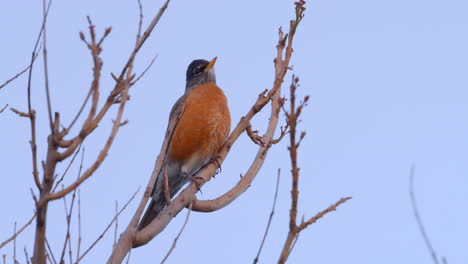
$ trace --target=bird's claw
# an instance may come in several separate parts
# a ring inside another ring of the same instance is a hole
[[[200,189],[202,182],[203,184],[204,180],[202,177],[198,176],[188,176],[189,180],[195,184],[197,188],[197,190],[201,192],[201,187]]]
[[[218,168],[216,172],[216,174],[221,173],[222,169],[221,168],[221,161],[220,163],[221,155],[218,153],[216,153],[211,156],[209,164],[210,163],[214,163],[217,167]]]

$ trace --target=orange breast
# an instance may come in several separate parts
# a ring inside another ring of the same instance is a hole
[[[185,100],[183,113],[175,129],[174,134],[169,149],[169,157],[175,161],[185,161],[195,154],[209,157],[217,151],[225,141],[229,133],[231,124],[230,113],[227,104],[227,100],[222,90],[215,83],[207,83],[193,89]]]

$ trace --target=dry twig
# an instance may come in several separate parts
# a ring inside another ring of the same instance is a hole
[[[183,225],[177,236],[175,238],[171,247],[161,262],[161,264],[163,264],[168,258],[172,252],[175,248],[177,242],[184,230],[186,225],[187,225],[192,207],[192,204],[194,203],[191,202],[187,211],[187,214]]]
[[[280,169],[278,169],[278,173],[277,178],[275,191],[272,208],[271,211],[266,228],[261,244],[256,257],[253,262],[254,264],[258,263],[259,257],[262,250],[264,244],[266,240],[272,220],[274,215],[276,204],[279,186],[280,178]]]
[[[1,114],[8,106],[8,104],[6,104],[0,111]]]
[[[420,215],[416,200],[416,197],[414,189],[415,167],[416,166],[412,165],[410,171],[409,182],[410,180],[409,187],[409,193],[411,201],[411,205],[413,210],[413,213],[423,240],[432,259],[434,264],[439,264],[439,257],[438,257],[436,252],[426,231],[424,224]],[[446,263],[446,259],[443,257],[442,258],[441,257],[442,263]]]

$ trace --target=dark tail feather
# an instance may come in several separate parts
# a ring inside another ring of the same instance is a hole
[[[143,229],[152,222],[152,220],[156,218],[159,213],[161,212],[165,205],[165,201],[162,201],[162,203],[156,204],[154,200],[152,200],[146,211],[137,228],[137,230],[141,230]]]
[[[154,193],[152,195],[152,200],[138,226],[136,230],[142,230],[151,223],[164,208],[166,205],[166,199],[163,187],[156,185],[154,189]],[[172,200],[172,198],[181,188],[188,180],[188,178],[177,175],[169,178],[170,197]],[[163,177],[161,174],[157,177]],[[157,200],[155,203],[155,199]]]

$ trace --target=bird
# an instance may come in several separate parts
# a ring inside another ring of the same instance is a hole
[[[177,113],[176,109],[182,109],[179,119],[171,135],[164,164],[159,173],[151,195],[152,199],[137,229],[142,231],[163,210],[167,203],[164,186],[164,170],[166,170],[171,199],[187,182],[196,180],[193,176],[203,167],[212,161],[217,162],[215,157],[227,138],[231,127],[231,118],[227,100],[222,89],[217,86],[214,68],[217,56],[210,61],[201,59],[193,60],[189,65],[186,72],[186,86],[184,95],[179,98],[172,109],[169,117],[170,121]]]

